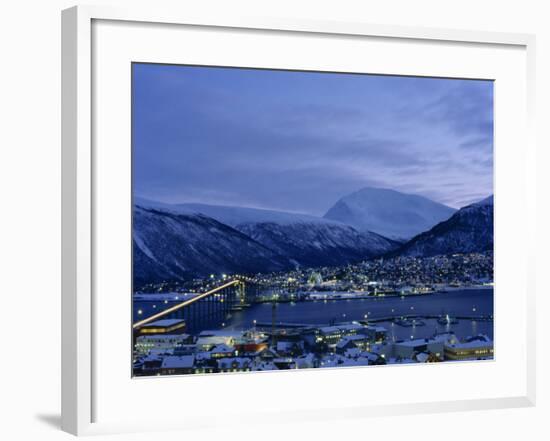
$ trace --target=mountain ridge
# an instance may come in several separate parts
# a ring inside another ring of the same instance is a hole
[[[396,255],[426,257],[437,255],[489,251],[493,249],[494,243],[494,212],[493,195],[482,200],[468,205],[461,208],[447,220],[439,223],[429,230],[414,237],[397,250],[392,251],[387,255],[392,256]]]
[[[133,237],[136,283],[146,283],[146,279],[153,281],[166,278],[181,279],[198,275],[223,272],[228,274],[238,272],[254,273],[293,269],[299,267],[314,267],[347,264],[376,256],[397,248],[398,243],[371,232],[360,232],[348,225],[310,216],[265,210],[247,209],[240,211],[240,207],[223,207],[198,204],[185,204],[175,205],[146,201],[136,198],[134,202],[134,220]],[[204,211],[218,218],[207,216]],[[198,254],[198,248],[205,251]]]
[[[133,220],[133,234],[134,284],[141,285],[148,283],[155,283],[168,279],[178,280],[215,273],[279,271],[291,266],[290,261],[231,227],[202,215],[172,213],[155,209],[146,209],[135,205]]]

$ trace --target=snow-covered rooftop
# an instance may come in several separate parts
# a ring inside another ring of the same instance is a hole
[[[493,341],[485,335],[478,335],[480,336],[471,337],[462,342],[460,342],[453,344],[448,344],[447,347],[468,349],[475,348],[484,348],[493,346]]]
[[[189,368],[193,367],[195,358],[194,355],[185,355],[183,356],[173,356],[163,357],[161,368]]]

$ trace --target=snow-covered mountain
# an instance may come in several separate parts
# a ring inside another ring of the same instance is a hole
[[[371,231],[392,239],[399,240],[409,239],[417,234],[429,229],[438,223],[449,218],[457,210],[421,196],[402,193],[394,190],[379,188],[367,187],[341,198],[334,206],[327,211],[324,218],[348,224],[362,231]]]
[[[170,205],[136,198],[134,202],[134,226],[133,230],[135,271],[136,277],[151,281],[171,279],[181,279],[196,275],[243,272],[252,273],[313,266],[340,265],[365,259],[397,249],[398,243],[371,232],[361,232],[350,226],[342,223],[306,215],[248,208],[191,204]]]
[[[311,223],[303,222],[288,223],[266,222],[253,222],[238,224],[235,228],[251,237],[258,242],[282,255],[286,256],[299,267],[312,267],[338,265],[354,262],[386,253],[397,248],[399,243],[368,231],[360,232],[350,226],[342,224],[329,222],[315,222]]]
[[[252,273],[287,269],[291,264],[289,260],[264,246],[242,233],[209,217],[197,214],[182,214],[137,206],[134,206],[133,227],[133,246],[134,284],[138,286],[147,283],[169,280],[181,280],[191,277],[225,273]]]
[[[236,206],[215,205],[195,203],[168,204],[137,197],[134,200],[134,205],[150,208],[154,208],[175,213],[198,214],[202,214],[217,220],[227,225],[234,227],[240,224],[261,223],[271,222],[281,225],[287,225],[299,223],[316,224],[333,224],[342,225],[339,222],[304,214]]]
[[[419,256],[423,257],[446,254],[477,252],[493,250],[493,224],[494,216],[493,195],[487,198],[462,208],[447,220],[438,224],[429,230],[416,236],[393,254],[398,255]]]

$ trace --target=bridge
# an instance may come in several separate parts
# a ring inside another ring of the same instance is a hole
[[[227,282],[206,292],[198,294],[195,296],[163,310],[137,322],[133,323],[133,330],[138,331],[143,326],[162,319],[183,319],[188,330],[196,330],[202,324],[206,324],[215,320],[222,321],[230,312],[241,310],[256,302],[259,296],[266,288],[257,283],[247,282],[240,279],[235,279]]]

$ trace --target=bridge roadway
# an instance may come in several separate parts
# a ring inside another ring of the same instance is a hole
[[[237,279],[228,282],[211,290],[184,301],[148,317],[133,324],[133,329],[136,330],[145,325],[158,320],[169,317],[179,311],[183,311],[184,308],[188,308],[194,305],[198,305],[201,300],[208,299],[219,293],[223,293],[227,288],[236,287],[236,288],[240,287],[244,288],[244,282]]]
[[[132,325],[134,331],[138,331],[141,327],[157,320],[171,318],[179,318],[184,319],[189,330],[197,330],[196,328],[204,325],[213,319],[222,321],[229,312],[247,307],[258,301],[260,294],[270,291],[274,289],[270,284],[255,281],[245,278],[236,278],[206,292],[202,293],[141,320],[136,322]]]

